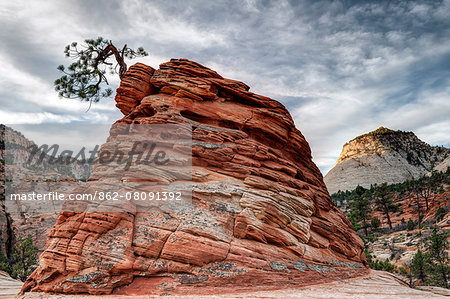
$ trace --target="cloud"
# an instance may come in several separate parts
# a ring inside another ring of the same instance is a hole
[[[155,67],[172,57],[192,59],[212,68],[224,76],[246,82],[252,91],[269,96],[284,103],[312,147],[314,160],[324,173],[332,167],[344,143],[358,135],[384,125],[394,129],[413,130],[425,141],[432,144],[449,144],[448,132],[450,63],[450,1],[276,1],[251,0],[245,1],[146,1],[142,0],[104,1],[10,1],[0,9],[0,25],[4,29],[0,34],[0,71],[7,75],[0,79],[0,88],[5,91],[0,97],[2,102],[1,123],[8,119],[32,122],[113,122],[120,117],[111,99],[95,105],[89,113],[85,113],[86,107],[78,102],[58,99],[52,89],[52,82],[58,75],[56,65],[67,63],[61,52],[67,43],[101,35],[132,47],[143,46],[151,55],[139,60]],[[112,85],[117,86],[117,79]]]

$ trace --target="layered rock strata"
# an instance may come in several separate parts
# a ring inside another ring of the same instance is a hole
[[[292,119],[285,107],[275,100],[250,92],[248,86],[241,82],[223,78],[214,71],[194,62],[182,59],[163,63],[157,71],[143,64],[136,64],[128,70],[117,93],[117,106],[125,115],[117,124],[184,124],[192,128],[192,207],[163,210],[155,206],[146,211],[108,212],[62,212],[47,241],[47,248],[41,256],[39,267],[25,283],[22,291],[38,291],[64,293],[117,294],[208,294],[238,291],[282,288],[287,286],[312,284],[361,275],[367,272],[362,241],[353,230],[348,220],[333,204],[323,181],[321,173],[312,161],[310,148],[302,134],[295,127]],[[96,166],[88,183],[90,189],[101,188],[101,183],[109,183],[108,168]],[[100,151],[116,141],[112,135]],[[137,178],[142,170],[136,169]]]

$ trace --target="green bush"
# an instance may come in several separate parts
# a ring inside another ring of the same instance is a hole
[[[26,237],[19,236],[13,250],[10,260],[0,251],[0,270],[7,272],[12,278],[19,279],[25,281],[28,277],[35,269],[38,261],[37,248],[32,242],[31,235],[27,235]]]
[[[408,272],[406,268],[402,267],[399,268],[399,273],[403,275],[408,275]]]
[[[372,234],[368,234],[368,236],[361,236],[364,243],[366,245],[371,242],[375,242],[377,240],[378,236],[376,234],[370,233]]]
[[[371,254],[369,253],[367,249],[364,251],[369,267],[375,270],[386,271],[393,273],[399,272],[398,271],[397,266],[396,266],[392,264],[386,259],[385,261],[381,261],[373,258]]]

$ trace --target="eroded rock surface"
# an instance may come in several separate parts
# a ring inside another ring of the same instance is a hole
[[[363,244],[345,217],[333,204],[324,184],[321,173],[311,159],[311,151],[304,137],[295,127],[292,119],[285,107],[275,100],[249,92],[249,87],[241,82],[223,78],[215,72],[197,63],[181,59],[163,63],[158,71],[141,64],[133,65],[125,76],[116,96],[117,106],[126,115],[117,123],[128,124],[184,124],[192,126],[192,164],[192,208],[164,211],[156,207],[144,212],[63,212],[49,235],[46,249],[40,258],[40,266],[25,283],[23,290],[65,293],[116,294],[206,294],[236,291],[272,289],[296,285],[304,285],[357,276],[366,273]],[[88,184],[91,190],[110,183],[108,173],[115,170],[96,166]],[[102,149],[115,140],[112,135]],[[136,169],[136,178],[140,170]]]
[[[445,171],[449,165],[450,149],[443,147],[435,146],[431,146],[422,141],[412,132],[396,131],[381,127],[376,130],[366,134],[357,137],[345,144],[339,157],[335,165],[326,175],[324,179],[330,194],[340,191],[353,190],[359,185],[367,189],[372,185],[386,183],[390,184],[403,182],[409,179],[416,179],[434,170],[439,171]]]
[[[405,283],[397,278],[391,273],[379,271],[372,271],[367,275],[360,277],[326,283],[318,285],[305,286],[293,288],[285,288],[278,290],[273,290],[253,291],[241,293],[231,292],[213,295],[168,295],[163,298],[188,298],[192,299],[229,298],[298,298],[316,299],[320,298],[327,299],[331,298],[378,299],[394,298],[398,299],[427,298],[448,298],[450,295],[450,290],[437,287],[423,287],[411,288]],[[27,293],[20,299],[79,299],[83,298],[96,299],[111,299],[118,297],[114,295],[91,296],[81,295],[63,295],[36,293]],[[129,296],[124,295],[119,298],[126,299],[131,298],[138,299],[160,298],[160,296],[137,295]]]
[[[23,283],[10,277],[6,272],[2,271],[0,271],[0,299],[8,299],[15,298],[15,297],[19,292],[21,288]]]

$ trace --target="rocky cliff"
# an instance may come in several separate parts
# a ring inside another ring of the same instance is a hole
[[[346,217],[334,206],[324,184],[321,173],[312,161],[310,148],[302,134],[295,127],[292,119],[285,107],[275,100],[252,93],[244,83],[224,78],[215,72],[195,62],[182,59],[163,63],[157,71],[143,64],[136,64],[127,71],[117,92],[116,105],[125,115],[118,124],[184,124],[192,129],[192,207],[184,209],[163,210],[153,206],[149,211],[95,212],[62,212],[47,241],[46,249],[40,258],[39,267],[24,284],[23,291],[38,291],[64,293],[117,294],[208,294],[282,288],[289,286],[314,284],[331,280],[352,277],[367,273],[362,241],[355,233]],[[102,184],[117,184],[130,178],[119,178],[117,183],[111,182],[115,169],[96,165],[87,185],[90,190],[102,188]],[[112,133],[99,152],[120,143]],[[133,180],[142,179],[145,168],[133,168]]]
[[[87,164],[81,166],[77,163],[63,164],[53,164],[49,163],[49,156],[46,154],[41,163],[27,163],[30,156],[30,146],[37,144],[26,138],[23,134],[4,125],[0,125],[0,179],[1,183],[0,192],[0,249],[6,256],[10,257],[11,251],[17,237],[22,236],[31,235],[33,242],[38,248],[39,252],[44,250],[48,234],[58,218],[60,207],[56,204],[53,206],[44,206],[39,202],[26,204],[16,201],[5,200],[5,179],[9,181],[12,187],[10,191],[29,191],[33,190],[37,191],[35,185],[42,183],[45,179],[50,177],[55,180],[62,181],[85,179],[89,176],[92,170],[92,165]],[[33,187],[28,184],[18,184],[11,182],[11,178],[4,177],[8,174],[14,174],[15,180],[19,181],[26,177],[34,177]]]
[[[359,185],[366,188],[370,187],[371,184],[392,183],[399,183],[409,179],[417,178],[426,174],[434,169],[445,170],[450,154],[450,149],[442,147],[431,146],[422,141],[412,132],[396,131],[381,127],[372,132],[359,136],[345,144],[339,157],[335,165],[326,175],[324,180],[331,195],[338,191],[352,190]]]

